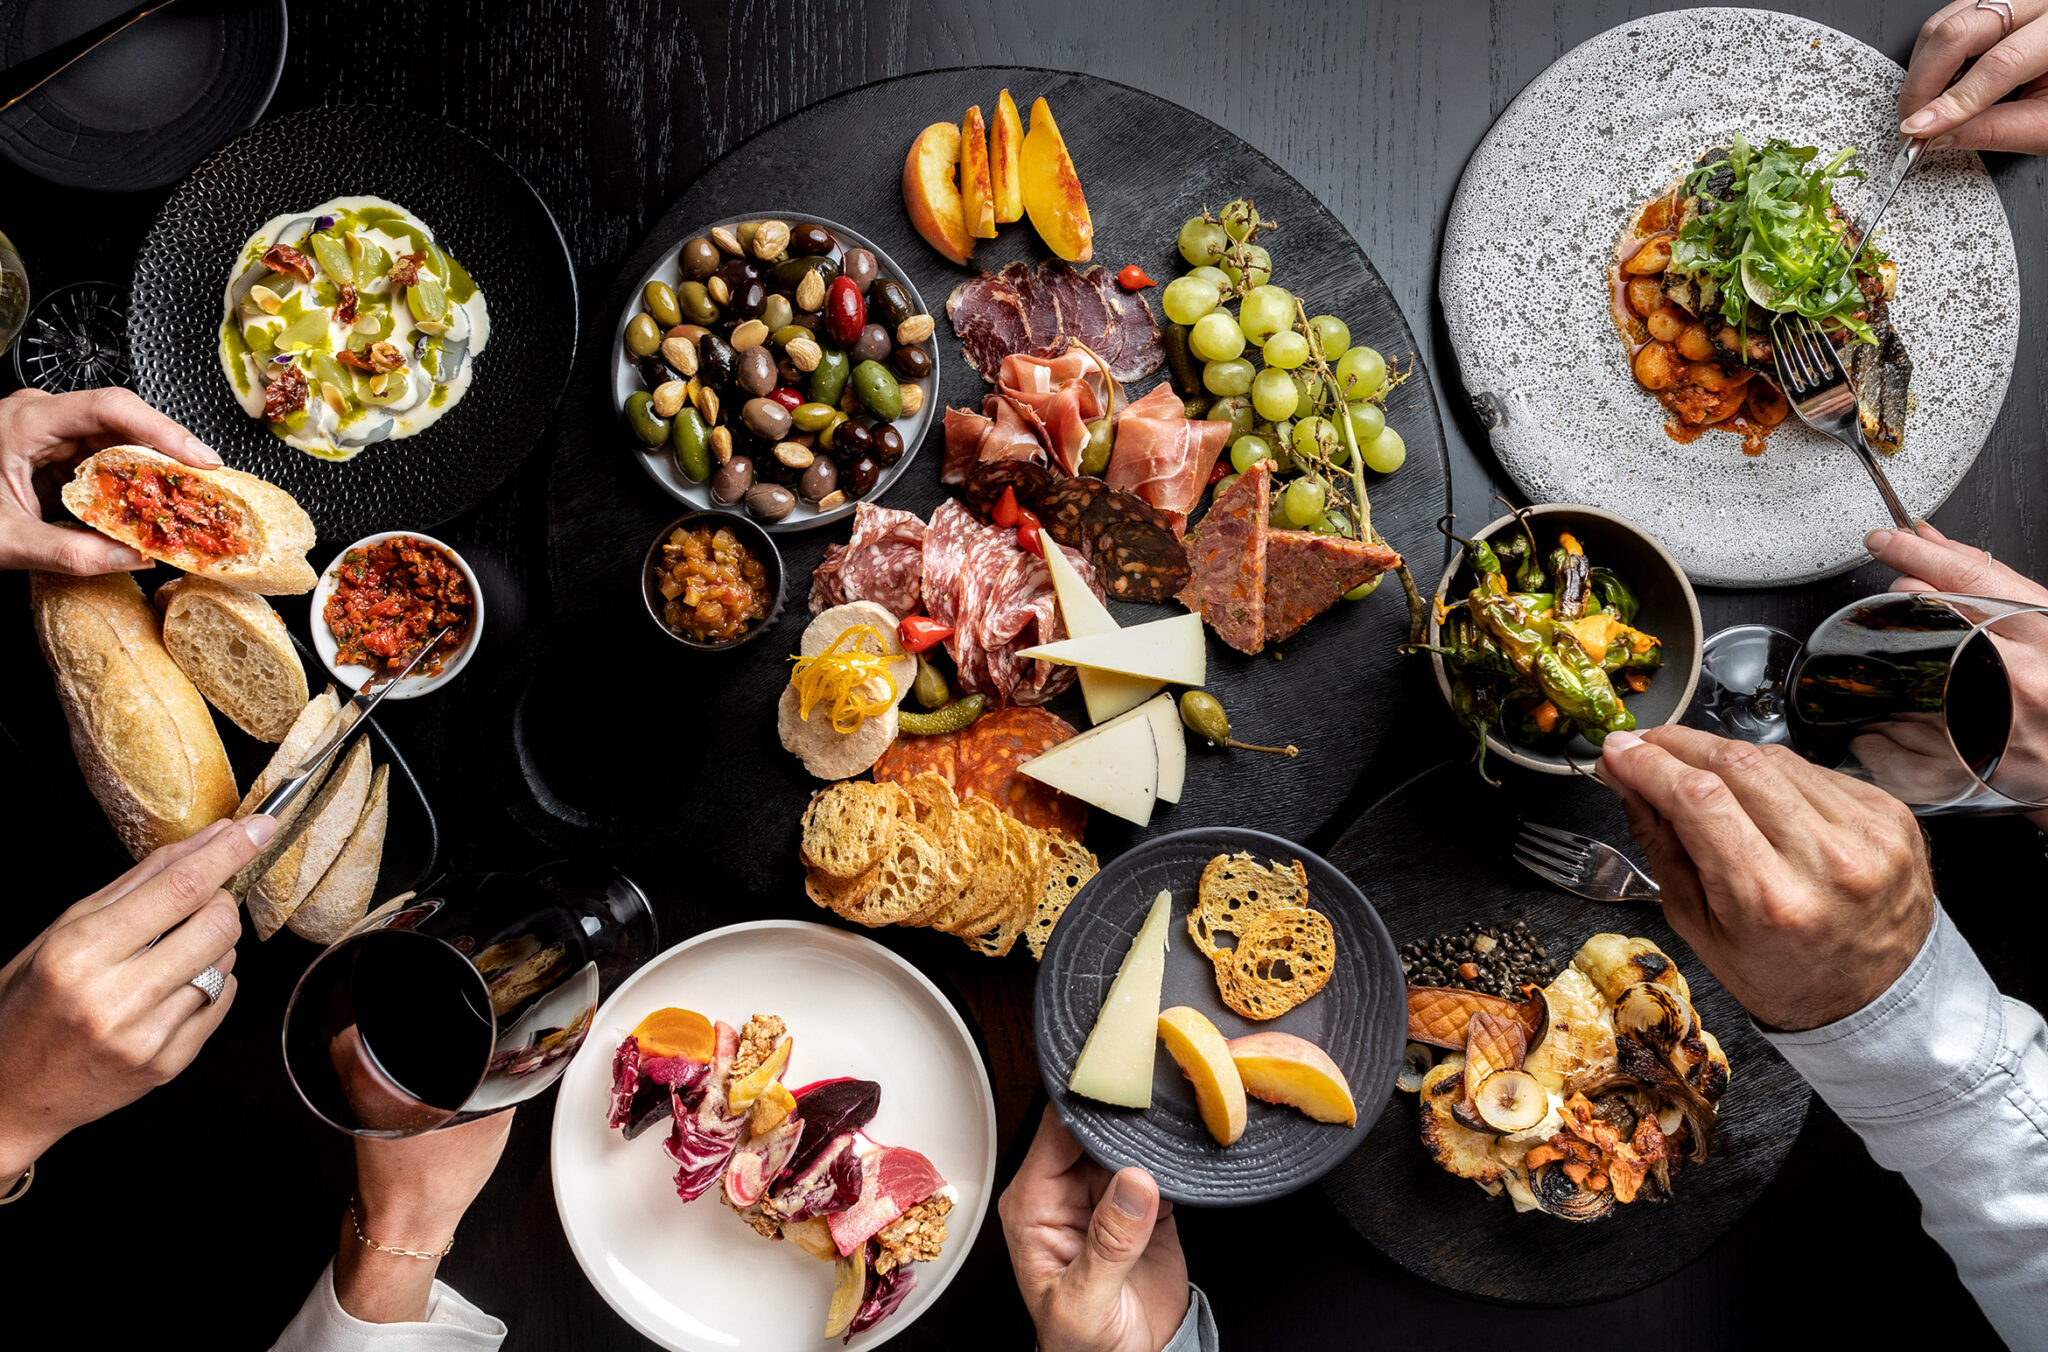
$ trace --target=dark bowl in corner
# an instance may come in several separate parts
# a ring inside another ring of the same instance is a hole
[[[1539,550],[1554,548],[1558,532],[1568,530],[1580,540],[1594,566],[1609,566],[1636,591],[1641,605],[1634,626],[1661,640],[1664,665],[1654,672],[1648,691],[1624,696],[1640,730],[1678,722],[1690,704],[1700,675],[1704,637],[1702,619],[1694,591],[1682,568],[1658,540],[1627,519],[1599,507],[1568,504],[1538,504],[1525,510]],[[1542,773],[1571,775],[1599,758],[1599,748],[1577,734],[1559,748],[1536,747],[1509,740],[1502,731],[1487,734],[1488,751],[1522,767]],[[1472,583],[1462,546],[1454,554],[1435,590],[1436,597],[1464,596]],[[1515,516],[1510,514],[1494,521],[1469,538],[1492,541],[1517,528]],[[1451,682],[1441,653],[1430,654],[1434,676],[1448,707],[1452,699]],[[1441,626],[1433,615],[1429,627],[1430,644],[1441,643]]]
[[[688,512],[665,526],[656,535],[643,560],[640,588],[649,616],[659,630],[687,649],[705,652],[720,652],[743,646],[773,626],[782,611],[786,592],[785,566],[771,535],[751,518],[735,512],[707,509]],[[732,529],[742,545],[751,551],[762,564],[773,598],[767,614],[734,638],[713,642],[701,641],[675,631],[663,619],[664,600],[659,591],[657,578],[663,545],[679,528],[721,526]]]

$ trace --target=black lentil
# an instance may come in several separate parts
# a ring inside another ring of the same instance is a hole
[[[1464,988],[1519,1001],[1523,984],[1547,986],[1565,964],[1550,959],[1544,946],[1520,919],[1506,925],[1483,925],[1475,920],[1462,929],[1408,942],[1399,951],[1406,981],[1411,985]],[[1463,976],[1460,969],[1469,967],[1477,975]]]

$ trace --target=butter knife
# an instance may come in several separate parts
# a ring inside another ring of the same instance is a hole
[[[413,672],[456,626],[450,624],[437,632],[413,654],[402,669],[392,674],[372,677],[348,702],[342,717],[336,719],[336,728],[321,748],[311,754],[283,781],[264,798],[256,810],[256,814],[276,817],[367,722],[369,715],[394,687]],[[346,709],[355,709],[355,716],[351,719],[346,716]]]

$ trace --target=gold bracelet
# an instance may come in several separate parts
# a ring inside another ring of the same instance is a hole
[[[34,1161],[5,1196],[0,1196],[0,1205],[5,1205],[19,1200],[27,1194],[34,1180],[36,1169]]]
[[[453,1236],[440,1252],[426,1252],[380,1244],[367,1237],[362,1229],[357,1198],[352,1195],[348,1210],[356,1238],[368,1248],[382,1253],[425,1261],[438,1261],[452,1251],[454,1240]]]

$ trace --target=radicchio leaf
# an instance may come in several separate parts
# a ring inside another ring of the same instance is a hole
[[[870,1275],[861,1305],[850,1324],[843,1341],[850,1343],[852,1337],[873,1327],[899,1307],[915,1286],[916,1276],[909,1265],[898,1265],[885,1274],[873,1275],[873,1264],[879,1247],[871,1244],[868,1253]]]

